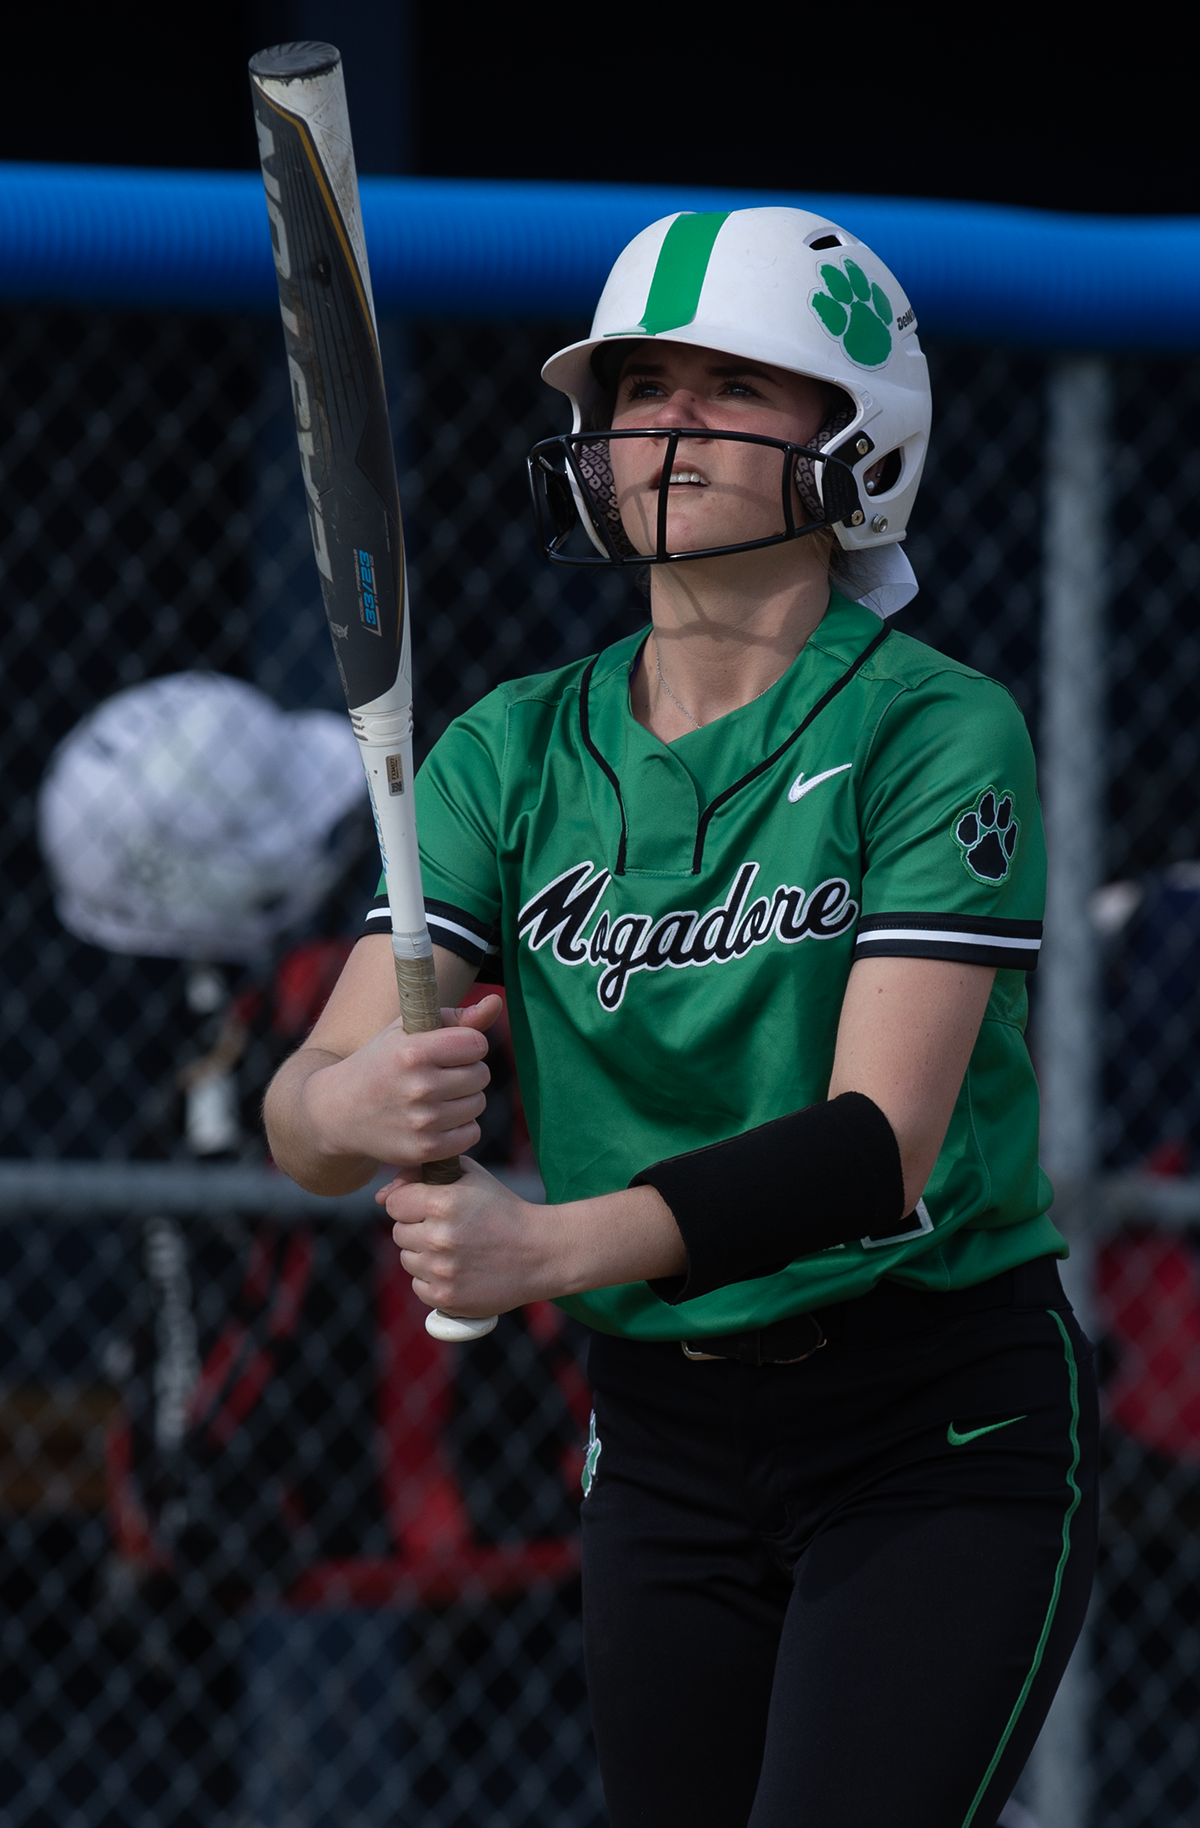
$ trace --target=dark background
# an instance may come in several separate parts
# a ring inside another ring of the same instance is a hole
[[[328,37],[343,50],[360,170],[458,176],[666,182],[968,199],[1068,210],[1146,214],[1195,212],[1200,206],[1191,124],[1190,59],[1172,52],[1166,24],[1137,33],[1098,12],[1030,19],[1011,9],[865,9],[714,9],[712,27],[698,25],[701,9],[646,8],[639,17],[591,5],[457,6],[438,0],[211,0],[205,9],[94,9],[67,33],[55,8],[26,9],[16,32],[24,77],[8,84],[0,125],[0,159],[249,169],[256,166],[244,64],[255,48],[287,38]]]

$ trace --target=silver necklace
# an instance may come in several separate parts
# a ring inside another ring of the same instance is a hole
[[[678,698],[665,679],[662,669],[657,635],[655,635],[655,647],[656,665],[659,681],[667,695],[693,726],[698,730],[704,727]],[[754,703],[782,677],[782,672],[776,679],[745,703]]]

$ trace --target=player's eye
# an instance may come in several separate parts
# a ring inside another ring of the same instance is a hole
[[[737,378],[731,378],[724,382],[721,389],[722,394],[738,397],[756,398],[761,397],[758,390],[748,381]]]
[[[626,399],[630,401],[646,398],[661,397],[664,392],[661,383],[649,378],[635,378],[627,379],[626,385]]]

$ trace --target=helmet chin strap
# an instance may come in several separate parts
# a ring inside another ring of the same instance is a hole
[[[861,604],[883,619],[890,617],[906,606],[917,594],[919,585],[908,558],[899,544],[890,544],[848,552],[839,550],[838,568],[834,580],[841,595]]]
[[[822,518],[824,511],[815,476],[815,466],[811,458],[798,457],[795,464],[795,483],[803,505],[813,519]],[[853,419],[856,409],[853,402],[846,398],[844,405],[837,406],[828,416],[810,442],[817,449],[824,450]]]

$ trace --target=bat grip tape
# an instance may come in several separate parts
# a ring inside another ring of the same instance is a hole
[[[393,954],[405,1033],[429,1032],[441,1027],[440,1000],[433,958],[429,956],[408,959]],[[483,1337],[494,1329],[497,1323],[497,1317],[461,1317],[434,1309],[426,1317],[426,1332],[443,1343],[466,1343]],[[455,1183],[463,1176],[459,1158],[424,1163],[421,1178],[426,1184],[445,1185]]]
[[[440,1000],[434,963],[432,956],[413,959],[394,958],[402,1021],[405,1032],[410,1034],[430,1032],[441,1027]],[[422,1179],[428,1184],[444,1185],[453,1183],[461,1178],[460,1159],[456,1156],[441,1161],[427,1162],[422,1169]]]

